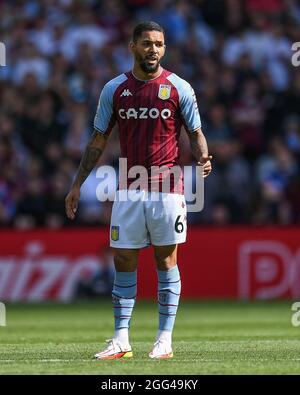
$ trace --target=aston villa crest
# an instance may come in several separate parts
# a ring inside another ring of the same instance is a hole
[[[112,226],[111,229],[111,238],[113,241],[117,241],[119,238],[119,226]]]
[[[171,92],[171,86],[169,85],[160,84],[159,88],[158,97],[163,100],[165,100],[169,99]]]
[[[166,303],[167,299],[167,294],[162,292],[159,292],[158,295],[158,301],[161,303]]]

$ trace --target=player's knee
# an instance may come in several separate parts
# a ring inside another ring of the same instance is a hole
[[[165,246],[167,247],[157,248],[154,250],[154,254],[157,265],[158,270],[168,270],[177,265],[177,250],[176,246]]]
[[[158,270],[168,270],[176,266],[177,262],[176,257],[172,255],[171,256],[163,257],[155,256]]]
[[[116,252],[114,256],[114,261],[116,270],[122,272],[126,272],[135,271],[136,269],[136,261],[135,257],[130,256],[132,255],[122,253],[120,252]]]

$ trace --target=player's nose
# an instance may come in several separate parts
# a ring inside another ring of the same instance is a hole
[[[157,54],[158,52],[158,48],[155,43],[151,43],[153,44],[150,44],[150,53]]]

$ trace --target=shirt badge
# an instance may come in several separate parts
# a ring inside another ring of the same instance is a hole
[[[171,86],[169,85],[160,84],[159,88],[158,97],[163,100],[165,100],[169,99],[171,92]]]
[[[119,226],[112,226],[111,229],[111,238],[113,241],[117,241],[119,238]]]

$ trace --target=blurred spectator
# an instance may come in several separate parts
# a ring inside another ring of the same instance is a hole
[[[42,226],[44,223],[46,211],[46,189],[44,183],[42,179],[38,177],[35,177],[27,180],[27,185],[24,192],[22,197],[19,201],[17,207],[17,216],[15,224],[17,227],[21,225],[19,221],[21,219],[22,227],[24,226],[28,228],[36,226]]]
[[[255,222],[273,224],[277,224],[296,223],[295,218],[292,214],[292,209],[295,202],[288,202],[289,193],[295,195],[300,191],[294,181],[299,178],[299,167],[294,155],[282,141],[280,138],[274,138],[270,143],[268,154],[261,157],[257,162],[256,175],[258,183],[258,190],[260,199],[257,203],[256,212],[253,217]]]
[[[260,154],[263,148],[263,134],[262,127],[264,119],[264,105],[260,99],[259,84],[254,78],[245,80],[241,88],[241,92],[237,100],[232,103],[231,116],[234,129],[236,134],[239,138],[243,145],[245,154],[247,154],[250,158],[254,156],[255,157]]]
[[[288,148],[296,154],[300,155],[300,116],[299,116],[295,114],[287,117],[284,121],[283,127],[284,141]]]
[[[64,203],[65,197],[68,191],[68,186],[70,182],[70,177],[63,173],[56,173],[51,181],[45,202],[45,213],[46,211],[45,224],[46,226],[52,228],[58,228],[63,226],[67,222],[64,210]]]
[[[34,75],[37,79],[40,85],[47,85],[48,80],[50,71],[50,66],[48,60],[39,53],[34,45],[28,42],[21,52],[22,54],[15,66],[13,74],[14,78],[14,81],[18,84],[22,83],[23,79],[28,74]]]

